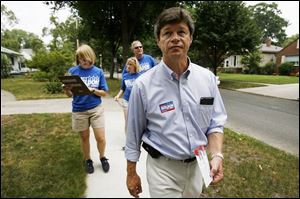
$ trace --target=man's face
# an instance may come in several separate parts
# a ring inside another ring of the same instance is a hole
[[[137,57],[141,57],[139,56],[143,55],[143,47],[141,43],[139,42],[138,42],[134,44],[133,47],[133,52],[136,58]]]
[[[188,27],[185,23],[177,23],[175,24],[168,24],[166,25],[160,30],[160,34],[158,40],[157,38],[157,43],[163,54],[163,56],[178,56],[187,55],[190,46],[192,42],[192,38]]]

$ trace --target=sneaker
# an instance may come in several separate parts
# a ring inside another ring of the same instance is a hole
[[[93,161],[91,159],[87,159],[89,160],[86,160],[85,164],[86,170],[86,172],[90,174],[94,172]]]
[[[108,172],[110,167],[110,166],[107,160],[109,160],[105,157],[104,157],[100,159],[102,166],[104,172]]]

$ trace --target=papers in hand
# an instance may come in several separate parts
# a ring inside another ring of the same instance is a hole
[[[58,77],[59,79],[64,85],[72,87],[71,88],[71,92],[72,90],[73,95],[90,95],[93,93],[90,90],[82,80],[80,77],[81,76],[72,75],[70,76],[60,76]]]
[[[198,165],[200,170],[206,187],[210,186],[209,185],[212,181],[212,177],[210,175],[210,168],[206,151],[204,147],[205,146],[199,146],[201,147],[197,147],[194,151],[194,153],[196,157]]]

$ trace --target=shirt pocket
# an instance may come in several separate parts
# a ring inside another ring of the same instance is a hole
[[[211,120],[212,116],[213,109],[213,105],[198,105],[197,109],[198,113],[198,117],[199,117],[198,119],[200,124],[200,128],[203,129],[207,129],[210,125]]]

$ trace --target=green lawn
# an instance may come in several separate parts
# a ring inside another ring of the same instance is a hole
[[[35,81],[31,78],[26,76],[16,76],[16,77],[5,79],[1,79],[1,89],[3,89],[12,93],[15,95],[17,100],[23,100],[44,99],[65,98],[67,97],[63,92],[58,94],[49,94],[44,91],[46,83],[47,82],[39,82]],[[109,95],[113,97],[119,92],[121,84],[121,81],[116,79],[107,79],[107,83],[109,88]]]
[[[259,83],[268,84],[282,84],[299,83],[299,77],[291,76],[283,76],[263,75],[257,75],[241,74],[237,74],[221,73],[216,74],[221,77],[220,78],[221,82],[224,81],[243,82]]]
[[[32,114],[28,115],[23,115],[1,116],[1,198],[5,198],[9,197],[14,198],[42,198],[46,197],[55,198],[75,198],[84,197],[84,193],[86,189],[86,173],[84,169],[83,160],[79,135],[71,130],[71,114]]]

